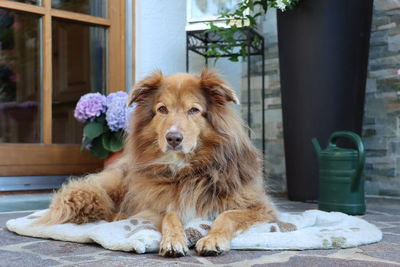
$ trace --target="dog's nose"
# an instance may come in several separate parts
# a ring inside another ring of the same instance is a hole
[[[168,143],[168,144],[174,148],[175,148],[179,145],[180,145],[183,139],[183,135],[179,132],[170,132],[166,134],[166,139]]]

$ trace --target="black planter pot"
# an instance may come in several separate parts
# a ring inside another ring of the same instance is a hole
[[[346,130],[361,133],[362,125],[369,46],[373,4],[373,0],[303,0],[294,10],[277,14],[281,86],[286,166],[288,194],[290,200],[309,201],[318,200],[318,167],[317,160],[310,138],[317,137],[321,144],[326,144],[330,134],[339,130]]]

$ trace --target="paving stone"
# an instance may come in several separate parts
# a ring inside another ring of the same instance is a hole
[[[280,253],[280,251],[233,251],[231,250],[219,256],[215,257],[207,257],[207,261],[208,260],[214,264],[226,264],[235,263],[246,260],[253,260],[267,255],[271,255]]]
[[[377,207],[371,207],[370,204],[367,203],[367,213],[370,212],[372,213],[379,214],[385,213],[389,215],[395,215],[400,216],[400,211],[397,207],[397,209],[394,207],[381,207],[383,208]],[[398,202],[400,202],[399,200]]]
[[[400,235],[384,234],[383,237],[382,241],[383,241],[395,244],[400,244]]]
[[[0,247],[14,244],[30,242],[38,241],[39,242],[43,240],[41,239],[40,239],[29,237],[21,236],[9,231],[6,229],[1,229],[0,232]]]
[[[385,233],[393,233],[400,234],[400,227],[387,227],[389,228],[384,228],[381,230]]]
[[[192,257],[195,255],[194,250],[189,250],[190,255],[177,259],[175,258],[168,258],[160,256],[156,253],[146,254],[138,254],[127,252],[121,252],[117,251],[113,252],[100,253],[100,255],[105,256],[116,257],[131,258],[146,259],[170,262],[172,263],[178,261],[181,263],[188,263],[201,264],[201,262],[196,259],[198,257]]]
[[[130,259],[123,258],[111,259],[104,259],[91,262],[80,263],[76,263],[69,265],[65,265],[63,266],[90,267],[96,267],[103,266],[112,267],[141,266],[139,267],[146,266],[159,267],[182,266],[188,266],[186,267],[195,266],[201,266],[201,265],[190,263],[181,263],[179,258],[172,262],[168,261],[160,261],[152,260],[145,258],[141,258],[133,257]]]
[[[136,254],[132,252],[114,251],[110,251],[106,250],[103,252],[98,254],[104,256],[121,257],[131,257],[133,256],[138,257],[146,255],[151,255],[149,254]]]
[[[186,263],[201,264],[201,262],[197,259],[199,258],[195,256],[194,257],[195,254],[194,250],[191,250],[190,252],[193,256],[189,255],[181,258],[179,258],[179,262],[182,263]],[[165,258],[157,254],[148,254],[147,257],[149,259],[159,260],[167,262],[176,262],[177,260],[173,258]]]
[[[302,255],[314,256],[316,255],[321,256],[325,256],[330,255],[335,253],[340,250],[338,249],[328,249],[324,250],[307,250],[301,251],[297,254]]]
[[[40,256],[28,253],[0,250],[0,266],[5,267],[30,266],[29,267],[41,266],[39,267],[52,266],[56,266],[60,264],[60,263],[54,260],[50,259],[42,259]]]
[[[288,262],[280,263],[262,264],[258,264],[252,265],[252,267],[271,266],[277,267],[282,266],[308,267],[341,267],[339,266],[348,267],[350,266],[355,267],[374,267],[399,266],[395,264],[389,264],[380,262],[360,261],[344,259],[323,258],[304,256],[292,256]]]
[[[69,257],[64,257],[60,258],[60,259],[73,262],[81,262],[90,261],[94,261],[96,260],[95,256],[67,256]]]
[[[398,216],[389,215],[381,214],[371,214],[371,213],[363,216],[361,217],[367,220],[383,222],[398,222],[400,219],[400,217]]]
[[[372,209],[370,210],[375,210],[380,212],[384,212],[388,214],[396,215],[400,215],[400,210],[399,208],[400,200],[398,199],[378,198],[367,198],[366,202],[367,204],[367,210]]]
[[[83,255],[98,252],[104,251],[104,248],[93,244],[84,244],[68,242],[57,241],[53,240],[38,242],[34,244],[27,245],[22,247],[24,249],[29,250],[33,253],[41,254],[56,257],[62,257],[68,255]]]
[[[368,245],[359,247],[363,252],[363,254],[377,258],[378,258],[390,261],[399,262],[400,264],[400,245],[395,245],[385,242],[378,242],[380,243],[372,244]]]

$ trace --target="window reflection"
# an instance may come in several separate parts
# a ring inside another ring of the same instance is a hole
[[[41,5],[41,0],[11,0],[11,1],[23,3],[37,5]]]
[[[91,92],[106,92],[106,29],[102,27],[64,21],[58,20],[53,20],[52,28],[53,30],[53,103],[52,126],[53,137],[52,139],[54,143],[81,143],[82,137],[82,124],[77,122],[73,116],[73,112],[76,104],[80,97],[85,94]]]
[[[0,143],[35,143],[40,142],[40,123],[41,119],[40,112],[40,62],[39,51],[40,47],[39,30],[39,17],[33,15],[2,9],[0,9]]]
[[[107,16],[107,1],[105,0],[52,0],[52,8],[60,9],[68,11],[86,14],[94,16],[105,17]]]

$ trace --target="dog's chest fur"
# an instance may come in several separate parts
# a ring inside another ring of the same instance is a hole
[[[182,169],[190,166],[190,163],[189,163],[183,158],[179,156],[175,153],[168,153],[161,158],[161,162],[166,164],[172,172],[176,174],[177,173]]]
[[[184,222],[194,218],[214,219],[221,211],[234,207],[229,207],[233,197],[229,193],[229,186],[219,175],[218,171],[207,168],[201,169],[191,169],[187,162],[182,162],[171,157],[169,159],[173,164],[164,165],[162,169],[159,165],[156,172],[137,173],[133,176],[141,178],[132,180],[132,192],[135,197],[134,202],[138,204],[135,208],[135,212],[139,212],[143,210],[152,210],[158,212],[173,211],[178,213]]]

